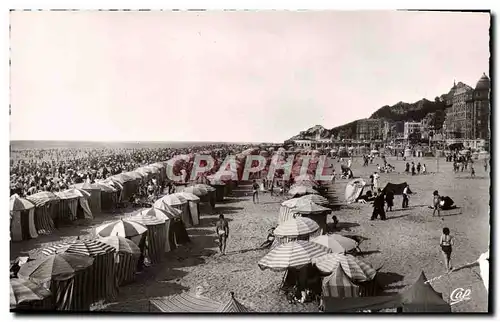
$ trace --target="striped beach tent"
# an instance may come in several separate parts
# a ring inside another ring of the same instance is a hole
[[[235,299],[234,292],[230,292],[230,298],[218,308],[217,312],[224,313],[245,313],[249,312],[249,310],[237,300]]]
[[[35,215],[35,205],[26,199],[20,198],[16,193],[10,197],[10,213],[11,221],[10,228],[12,241],[18,241],[25,240],[38,237],[36,229],[34,217]]]
[[[370,281],[374,279],[376,275],[376,270],[366,263],[362,261],[351,255],[338,254],[334,253],[330,253],[313,259],[312,263],[323,273],[332,273],[336,271],[338,266],[342,266],[344,273],[348,276],[351,281],[358,283],[363,282]]]
[[[58,203],[59,199],[54,193],[46,191],[42,191],[27,197],[27,199],[35,205],[35,213],[34,217],[35,221],[35,227],[38,234],[51,234],[55,229],[53,219],[57,214],[56,212],[57,208],[56,203]]]
[[[278,223],[279,225],[287,221],[296,217],[294,212],[292,211],[296,204],[298,200],[298,198],[294,198],[283,202],[280,206],[278,218]]]
[[[126,238],[118,236],[110,236],[99,239],[102,242],[115,248],[115,277],[119,286],[135,281],[135,274],[140,256],[141,252],[138,246],[132,241]]]
[[[118,286],[114,277],[114,255],[115,249],[109,245],[95,239],[93,240],[77,239],[76,241],[50,246],[42,250],[43,255],[50,255],[63,253],[85,255],[95,259],[94,260],[91,271],[91,281],[89,287],[89,294],[92,304],[102,300],[117,298]]]
[[[280,245],[272,250],[258,262],[258,266],[263,270],[268,269],[275,271],[284,271],[291,267],[299,268],[303,266],[311,263],[312,259],[329,253],[329,249],[323,246],[307,241],[299,240]]]
[[[173,193],[175,194],[166,195],[160,199],[159,200],[167,205],[180,210],[182,211],[181,217],[183,221],[186,226],[191,226],[192,224],[188,200],[181,194],[179,193]]]
[[[25,279],[12,278],[10,281],[10,308],[21,311],[27,310],[40,309],[50,310],[52,307],[51,294],[49,290],[44,287]]]
[[[19,278],[26,279],[43,286],[50,290],[52,294],[53,305],[56,310],[79,311],[89,311],[91,302],[88,293],[89,285],[92,281],[90,273],[94,259],[88,256],[68,253],[62,253],[44,257],[34,261],[22,265],[18,273]]]
[[[176,248],[177,246],[175,239],[175,231],[173,231],[174,226],[173,223],[174,220],[179,219],[182,213],[181,211],[170,206],[167,208],[163,209],[152,207],[154,208],[148,208],[138,213],[138,215],[145,216],[150,216],[158,218],[165,221],[165,235],[166,233],[165,242],[165,252],[169,252]],[[167,206],[164,202],[163,205]]]
[[[167,236],[165,226],[165,220],[150,216],[143,216],[139,214],[127,218],[126,221],[130,221],[135,222],[147,227],[148,230],[146,239],[147,249],[147,253],[150,260],[154,264],[161,262],[163,258],[165,251],[165,247]]]
[[[330,297],[344,298],[355,297],[360,297],[360,287],[353,283],[344,271],[342,265],[338,265],[335,271],[327,277],[323,278],[322,285],[322,292],[323,296]]]
[[[331,234],[327,235],[323,235],[311,239],[311,241],[322,245],[331,249],[333,253],[338,253],[340,254],[348,252],[355,249],[359,245],[356,241],[350,238],[337,234]]]
[[[90,194],[89,203],[90,208],[92,212],[96,214],[101,212],[101,189],[99,185],[89,183],[89,182],[79,184],[75,184],[73,187],[79,190],[82,190],[89,193]]]
[[[292,210],[296,217],[303,216],[301,217],[306,217],[313,220],[318,224],[320,228],[317,234],[322,234],[328,230],[327,223],[327,216],[333,211],[329,208],[318,205],[311,200],[303,199],[299,198],[299,202],[297,202],[296,206]]]
[[[180,196],[181,195],[187,200],[188,200],[189,213],[190,217],[190,223],[194,226],[200,225],[199,224],[200,219],[199,216],[199,206],[200,198],[193,194],[188,192],[182,191],[184,192],[180,192]]]
[[[211,186],[216,189],[216,201],[219,202],[223,202],[226,192],[226,187],[227,187],[226,183],[221,180],[211,178],[213,179],[210,180],[210,186]]]
[[[221,303],[213,300],[202,295],[198,295],[190,292],[186,292],[181,294],[180,294],[169,297],[158,298],[150,300],[150,304],[161,312],[180,313],[205,313],[218,312],[219,308],[221,307]]]
[[[68,220],[73,221],[77,219],[78,205],[82,208],[86,219],[93,219],[91,211],[87,201],[90,197],[90,193],[85,191],[72,188],[64,191],[56,192],[57,197],[61,200],[58,205],[58,211],[57,220]]]
[[[147,228],[143,225],[139,223],[132,221],[119,220],[104,224],[96,228],[96,234],[102,237],[114,236],[118,236],[127,238],[128,237],[132,237],[140,235],[146,232]]]

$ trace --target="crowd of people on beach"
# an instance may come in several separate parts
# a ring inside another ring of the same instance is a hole
[[[21,197],[25,197],[43,191],[57,192],[67,189],[72,185],[87,181],[91,183],[99,179],[105,179],[110,176],[135,169],[149,164],[168,160],[176,155],[209,151],[218,159],[223,159],[229,154],[234,153],[235,149],[246,148],[239,145],[218,144],[218,145],[193,146],[182,148],[157,148],[125,149],[111,149],[107,148],[97,149],[51,149],[29,150],[15,150],[11,151],[12,156],[10,160],[10,187],[11,195],[15,193]],[[148,196],[152,190],[156,191],[160,188],[153,182],[148,182],[141,190]]]

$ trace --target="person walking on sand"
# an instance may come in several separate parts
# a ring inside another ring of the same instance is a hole
[[[450,236],[450,232],[449,228],[445,227],[442,231],[443,233],[441,236],[440,241],[440,245],[443,255],[445,261],[445,265],[446,269],[448,272],[452,270],[451,263],[451,255],[452,251],[453,239],[451,235]]]
[[[413,177],[416,173],[415,170],[415,166],[414,162],[412,162],[411,171]]]
[[[402,207],[403,209],[408,207],[409,199],[409,187],[407,184],[403,190],[402,197],[403,195]]]
[[[257,180],[253,180],[252,186],[253,192],[252,197],[253,203],[258,203],[259,201],[258,193],[259,187],[259,186],[256,181]]]
[[[475,177],[475,170],[472,164],[470,166],[471,173],[471,177]]]
[[[420,161],[417,165],[416,170],[417,168],[417,174],[420,174],[421,170],[421,166]]]
[[[391,211],[393,210],[394,200],[394,194],[392,190],[388,189],[386,192],[385,200],[387,205],[387,212]]]
[[[439,218],[440,216],[440,209],[441,211],[440,202],[440,198],[439,194],[437,190],[436,189],[433,193],[433,213],[432,215],[434,218],[436,211]]]
[[[229,236],[229,228],[227,220],[225,219],[223,214],[219,214],[219,219],[216,224],[216,232],[218,236],[219,242],[219,247],[221,254],[225,255],[227,240]]]
[[[426,174],[426,166],[424,163],[422,166],[422,174]]]
[[[488,164],[487,159],[484,159],[484,168],[485,172],[487,172],[488,166]]]
[[[385,196],[383,192],[379,189],[376,197],[373,204],[373,212],[370,220],[374,220],[378,218],[379,214],[381,218],[381,220],[386,220],[385,212],[384,208],[385,204]]]

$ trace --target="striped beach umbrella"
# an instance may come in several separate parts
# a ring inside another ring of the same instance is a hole
[[[16,194],[15,194],[10,197],[10,211],[23,211],[31,209],[35,207],[35,205],[27,199],[21,198]]]
[[[153,226],[163,224],[164,224],[166,220],[155,217],[149,216],[143,216],[139,214],[140,215],[135,215],[127,218],[125,221],[138,223],[144,226]]]
[[[200,198],[197,196],[189,192],[184,191],[179,193],[179,194],[187,200],[189,201],[198,202],[200,201]]]
[[[145,209],[138,213],[139,215],[144,216],[150,216],[164,220],[169,220],[173,219],[178,218],[180,217],[181,211],[171,207],[170,209],[173,211],[165,210],[161,209],[153,207],[154,208],[149,208]]]
[[[244,312],[246,313],[250,311],[238,301],[235,299],[234,292],[230,292],[230,297],[226,302],[221,305],[217,311],[217,312],[224,313],[239,313]]]
[[[336,234],[331,234],[329,235],[322,235],[311,239],[312,242],[320,244],[331,249],[333,253],[343,253],[348,252],[356,248],[358,244],[355,240]]]
[[[47,256],[53,255],[55,254],[66,253],[84,255],[92,257],[103,255],[114,252],[114,249],[110,246],[98,240],[82,240],[78,239],[78,240],[71,242],[58,244],[49,246],[42,250],[42,253]]]
[[[217,190],[215,188],[210,186],[211,185],[203,184],[195,184],[194,187],[201,188],[201,189],[205,189],[210,192],[213,192]]]
[[[94,259],[88,256],[66,253],[58,254],[45,257],[22,265],[18,273],[18,276],[23,279],[28,279],[38,284],[49,282],[51,280],[66,280],[73,277],[76,272],[86,269],[93,264]]]
[[[310,200],[302,200],[296,204],[296,206],[293,210],[293,212],[303,214],[315,214],[330,213],[333,211],[329,208],[327,208],[319,205]]]
[[[54,193],[46,191],[43,191],[26,197],[27,201],[28,200],[32,203],[37,207],[41,206],[49,202],[56,201],[60,200],[59,199]]]
[[[296,196],[301,195],[299,196],[310,194],[319,194],[319,192],[312,188],[304,185],[293,185],[288,192],[291,196]]]
[[[202,295],[199,295],[187,292],[180,294],[176,295],[166,298],[150,299],[150,303],[156,307],[162,312],[181,313],[200,313],[217,312],[221,305],[220,303]]]
[[[10,304],[11,308],[16,306],[24,302],[41,301],[52,295],[51,292],[47,289],[43,287],[28,280],[22,279],[14,278],[10,280]]]
[[[177,193],[172,194],[166,195],[160,199],[158,200],[160,200],[168,205],[173,206],[186,204],[188,201],[181,195]]]
[[[258,262],[258,265],[262,270],[269,269],[277,271],[282,271],[292,267],[297,268],[311,263],[312,259],[326,254],[330,251],[327,248],[318,244],[307,241],[298,240],[277,246]]]
[[[335,271],[330,275],[324,278],[322,284],[322,290],[323,296],[326,296],[339,298],[360,297],[360,287],[354,284],[343,270],[341,265],[338,265]]]
[[[302,202],[303,200],[308,201],[310,201],[321,206],[325,206],[329,205],[329,200],[324,197],[319,195],[313,194],[309,195],[306,195],[299,198],[297,198],[299,202]]]
[[[133,254],[136,255],[140,255],[141,252],[139,248],[132,240],[119,236],[111,236],[107,237],[104,237],[99,239],[99,241],[110,246],[114,248],[116,253],[122,252],[123,253]]]
[[[182,210],[175,208],[172,206],[167,204],[160,199],[153,204],[153,208],[159,209],[162,210],[175,217],[180,217],[182,213]]]
[[[296,217],[285,222],[281,224],[275,229],[274,234],[277,237],[294,237],[306,235],[316,232],[320,228],[318,224],[313,220],[309,218],[305,217]]]
[[[362,261],[351,255],[338,254],[334,253],[330,253],[313,259],[313,264],[321,271],[325,273],[332,273],[336,271],[338,266],[341,265],[343,270],[350,279],[355,282],[362,282],[369,281],[373,280],[376,274],[376,270],[366,263]]]
[[[96,228],[96,232],[99,236],[104,237],[110,236],[131,237],[135,236],[140,235],[147,231],[147,228],[141,224],[133,221],[120,220],[102,225]]]

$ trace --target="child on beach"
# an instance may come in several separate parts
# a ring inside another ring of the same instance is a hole
[[[443,235],[441,235],[440,242],[440,246],[444,257],[446,270],[449,271],[453,270],[452,269],[451,264],[451,257],[453,241],[449,228],[445,227],[444,229],[443,227]]]
[[[257,180],[253,180],[252,186],[253,192],[252,197],[253,203],[259,202],[258,194],[259,186],[256,181]]]
[[[435,216],[436,210],[439,218],[440,216],[440,207],[441,209],[440,202],[440,198],[439,194],[437,190],[436,189],[433,193],[433,217]]]
[[[229,230],[228,223],[225,219],[223,214],[220,214],[216,226],[216,232],[218,236],[219,240],[219,247],[221,254],[225,255],[227,239],[229,236]]]

